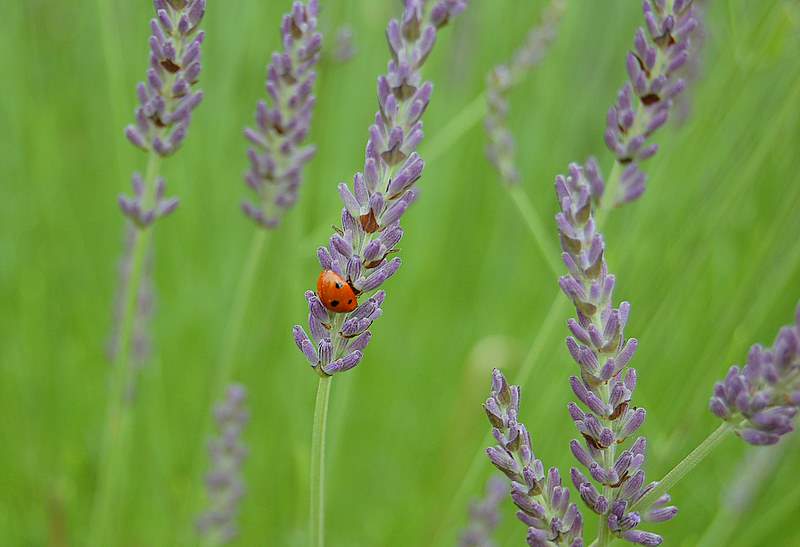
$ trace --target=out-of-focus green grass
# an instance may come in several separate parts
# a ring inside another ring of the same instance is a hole
[[[33,1],[4,3],[0,34],[0,417],[0,544],[12,546],[81,546],[85,540],[96,475],[108,366],[104,356],[124,225],[114,201],[145,159],[121,137],[134,106],[134,85],[145,73],[149,2]],[[663,151],[647,164],[650,186],[642,201],[613,213],[606,229],[609,263],[618,276],[618,296],[634,304],[628,334],[640,338],[638,404],[648,408],[649,474],[655,480],[717,425],[705,407],[712,383],[756,341],[770,343],[779,326],[789,322],[800,295],[800,9],[793,1],[716,0],[711,4],[702,78],[690,89],[691,114],[683,125],[673,123],[658,136]],[[464,522],[468,499],[482,491],[491,467],[482,461],[478,481],[461,484],[487,430],[480,404],[486,395],[492,365],[514,374],[544,318],[556,288],[512,203],[483,157],[483,132],[478,124],[428,165],[419,202],[406,217],[402,272],[388,283],[385,310],[362,366],[334,380],[330,434],[328,539],[331,546],[451,545]],[[245,160],[241,132],[262,92],[264,64],[278,42],[277,24],[290,2],[212,2],[207,17],[202,86],[206,94],[182,151],[163,165],[170,191],[183,199],[178,213],[157,226],[155,282],[159,296],[154,328],[157,357],[142,375],[125,519],[117,537],[119,546],[175,546],[185,537],[203,493],[194,473],[223,332],[253,228],[238,211]],[[309,169],[299,205],[270,240],[248,316],[236,376],[249,387],[252,413],[240,545],[304,545],[311,415],[316,380],[290,338],[290,326],[305,319],[303,292],[318,274],[313,252],[339,214],[335,183],[349,178],[362,162],[367,126],[375,110],[374,79],[386,64],[383,27],[399,3],[368,0],[324,1],[323,27],[330,34],[343,22],[353,26],[358,54],[349,64],[322,63],[313,133],[319,152]],[[610,164],[601,139],[606,109],[624,79],[624,56],[641,17],[638,2],[574,2],[544,66],[513,93],[513,119],[526,191],[549,226],[556,207],[551,181],[568,163],[595,154]],[[544,4],[517,0],[473,1],[469,11],[442,36],[427,70],[437,89],[426,119],[427,143],[482,90],[485,73],[518,45]],[[566,412],[570,364],[561,328],[536,357],[535,372],[523,388],[523,412],[540,458],[565,470],[572,463],[566,443],[575,435]],[[750,518],[728,523],[731,546],[799,544],[797,477],[800,441],[791,438],[775,474],[765,482]],[[747,448],[732,438],[672,494],[682,511],[674,522],[653,527],[673,545],[695,545],[717,513],[718,501]],[[507,506],[498,536],[502,545],[522,545],[524,533]]]

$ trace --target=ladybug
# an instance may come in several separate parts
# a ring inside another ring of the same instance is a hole
[[[317,294],[324,306],[330,311],[337,313],[346,313],[355,310],[358,305],[356,290],[336,272],[329,270],[323,270],[320,274],[317,283]]]

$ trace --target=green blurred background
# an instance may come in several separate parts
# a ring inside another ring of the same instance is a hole
[[[97,474],[109,366],[105,355],[125,223],[114,201],[146,160],[121,135],[134,109],[134,87],[146,70],[149,2],[2,0],[0,28],[0,416],[0,543],[4,546],[83,546]],[[464,128],[444,147],[441,132],[482,91],[486,72],[517,48],[545,3],[519,0],[474,0],[468,12],[443,34],[425,73],[436,82],[421,152],[429,160],[420,200],[404,220],[403,269],[387,285],[388,297],[363,364],[333,381],[328,471],[328,543],[332,546],[452,545],[491,468],[482,458],[467,481],[463,479],[484,444],[487,425],[480,406],[487,394],[491,367],[498,366],[515,376],[558,288],[511,200],[484,158],[481,123]],[[634,304],[628,334],[639,338],[637,403],[648,408],[649,476],[657,479],[718,424],[705,408],[711,385],[758,340],[770,344],[779,326],[790,321],[800,294],[800,7],[795,0],[716,0],[710,3],[701,78],[688,92],[692,112],[683,124],[673,122],[657,137],[663,151],[646,165],[651,181],[643,200],[612,214],[606,228],[609,263],[618,276],[617,296]],[[155,357],[142,372],[120,546],[181,546],[204,496],[198,475],[213,377],[236,286],[254,229],[237,208],[245,193],[243,124],[250,123],[269,53],[279,45],[278,22],[290,1],[209,2],[202,83],[205,94],[182,152],[163,164],[169,190],[183,200],[177,214],[157,225],[154,279],[158,295],[154,329]],[[299,204],[270,239],[249,308],[235,376],[250,389],[248,492],[242,507],[240,545],[304,545],[308,502],[308,454],[316,377],[292,343],[290,327],[306,317],[303,291],[314,285],[318,269],[314,252],[339,216],[335,185],[361,167],[367,127],[375,111],[374,81],[387,59],[382,28],[400,4],[389,0],[321,0],[328,47],[338,26],[351,25],[358,54],[345,65],[326,57],[321,66],[312,138],[320,151],[307,173]],[[552,52],[534,75],[512,93],[512,125],[518,137],[524,189],[549,228],[556,206],[551,181],[568,163],[597,153],[606,172],[611,159],[602,142],[605,114],[624,78],[624,57],[641,17],[639,1],[572,1]],[[774,452],[776,469],[759,482],[752,511],[742,518],[719,512],[719,502],[749,448],[732,438],[672,493],[682,512],[674,522],[653,527],[671,545],[800,545],[799,439],[795,436]],[[523,416],[545,465],[571,466],[568,375],[576,370],[563,346],[565,314],[535,357],[534,372],[523,388]],[[523,545],[524,531],[507,505],[497,539],[501,545]]]

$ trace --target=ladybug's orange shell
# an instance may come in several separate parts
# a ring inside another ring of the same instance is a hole
[[[348,282],[335,272],[330,270],[323,270],[319,276],[317,284],[317,295],[325,307],[330,311],[337,313],[345,313],[350,312],[356,309],[358,305],[357,298],[355,292]]]

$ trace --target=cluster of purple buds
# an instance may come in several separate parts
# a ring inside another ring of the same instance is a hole
[[[459,540],[459,547],[495,547],[496,543],[492,540],[492,535],[500,520],[499,505],[508,493],[507,481],[501,476],[494,475],[487,481],[485,497],[473,503],[470,508],[470,522]]]
[[[503,375],[497,368],[493,370],[491,394],[484,405],[485,412],[492,426],[492,433],[498,444],[485,450],[492,463],[511,480],[511,498],[518,509],[517,518],[529,527],[527,539],[529,545],[536,547],[555,545],[574,547],[583,547],[582,530],[582,517],[576,505],[570,502],[569,489],[563,487],[558,469],[553,467],[546,472],[543,464],[533,453],[530,435],[524,424],[519,423],[520,387],[515,385],[509,385]]]
[[[724,380],[716,384],[709,408],[715,415],[733,425],[738,435],[747,442],[754,445],[771,445],[777,443],[782,436],[794,430],[794,422],[800,408],[800,306],[798,306],[794,325],[785,327],[779,333],[771,349],[757,344],[751,347],[745,367],[732,366]]]
[[[129,141],[135,146],[163,157],[171,155],[181,146],[187,135],[192,112],[202,101],[203,93],[192,89],[199,79],[201,68],[201,46],[205,34],[198,28],[206,10],[206,0],[153,0],[156,16],[151,20],[150,61],[145,82],[140,82],[136,88],[139,104],[135,112],[135,123],[126,127],[125,133]],[[123,214],[141,229],[148,227],[156,220],[173,212],[178,204],[178,199],[164,197],[165,183],[161,177],[154,184],[154,188],[145,188],[154,181],[144,181],[137,172],[132,178],[133,196],[120,196],[118,200]]]
[[[655,131],[666,123],[674,100],[685,88],[685,81],[677,76],[694,52],[690,47],[690,37],[697,26],[692,0],[644,0],[643,7],[646,28],[639,28],[635,34],[634,47],[627,59],[628,82],[619,93],[615,104],[608,112],[605,142],[623,169],[620,179],[620,190],[618,195],[610,196],[615,205],[636,200],[645,190],[646,176],[639,166],[641,162],[655,155],[658,149],[657,144],[647,144],[648,140]]]
[[[117,199],[123,214],[128,218],[138,227],[143,229],[149,226],[159,219],[171,214],[179,205],[179,199],[165,197],[165,180],[160,176],[156,181],[152,206],[147,207],[146,185],[140,173],[134,173],[132,179],[133,196],[120,195]]]
[[[556,217],[563,252],[562,257],[569,273],[558,280],[562,289],[575,305],[578,318],[567,321],[571,334],[565,341],[569,352],[580,368],[580,377],[572,377],[570,381],[573,392],[588,412],[571,403],[568,410],[584,441],[584,446],[573,440],[571,447],[574,456],[587,470],[592,479],[603,489],[601,494],[589,478],[576,469],[572,469],[572,479],[586,505],[598,514],[607,515],[608,529],[617,536],[632,542],[647,545],[661,544],[661,537],[635,529],[641,520],[667,520],[677,513],[675,507],[666,507],[668,495],[661,499],[643,515],[626,511],[655,485],[645,485],[645,475],[641,468],[645,459],[645,438],[638,438],[630,448],[617,455],[616,448],[637,432],[645,419],[645,410],[630,405],[637,380],[636,369],[626,368],[638,347],[635,339],[625,339],[624,332],[631,306],[624,302],[617,308],[613,307],[614,276],[608,272],[602,235],[597,231],[593,211],[603,186],[595,163],[591,159],[586,169],[574,164],[569,166],[569,175],[556,177],[556,190],[561,210]]]
[[[245,128],[245,136],[252,144],[247,153],[250,163],[249,169],[245,176],[246,183],[257,195],[258,201],[242,203],[243,212],[261,227],[271,229],[277,226],[286,210],[293,206],[297,199],[304,166],[313,158],[316,149],[311,145],[303,145],[310,129],[315,100],[313,89],[316,78],[315,68],[320,57],[322,37],[317,30],[318,0],[309,0],[306,4],[296,0],[291,11],[283,17],[281,28],[283,51],[274,53],[267,70],[266,88],[271,104],[263,100],[258,103],[255,116],[256,128]]]
[[[334,313],[325,308],[318,295],[308,292],[310,338],[300,325],[293,328],[295,343],[319,373],[329,375],[348,370],[358,365],[371,336],[369,329],[373,321],[380,316],[385,294],[382,290],[368,297],[399,269],[401,262],[399,257],[390,258],[404,234],[399,220],[417,196],[416,183],[422,176],[424,162],[415,150],[423,138],[422,117],[430,102],[433,86],[422,79],[421,69],[436,42],[437,30],[465,8],[465,2],[456,0],[440,0],[427,12],[423,0],[406,0],[402,18],[390,20],[386,32],[391,55],[386,74],[379,77],[377,87],[379,109],[370,128],[363,172],[355,173],[352,189],[342,182],[338,188],[343,204],[342,225],[330,239],[328,246],[319,248],[317,254],[322,269],[333,271],[344,279],[362,300],[361,305],[350,313]]]
[[[242,478],[242,464],[247,455],[247,451],[242,439],[242,432],[249,418],[249,412],[245,409],[246,393],[244,386],[235,384],[228,387],[224,401],[217,405],[214,410],[219,436],[209,442],[209,452],[212,464],[211,470],[206,477],[206,484],[210,506],[197,521],[197,530],[206,540],[206,544],[221,545],[229,542],[239,535],[236,520],[241,499],[244,495],[245,490]]]
[[[515,142],[508,125],[509,101],[507,96],[509,91],[514,85],[525,77],[526,73],[541,62],[556,36],[559,22],[565,10],[565,2],[561,0],[554,0],[544,11],[541,23],[529,31],[525,42],[515,53],[511,63],[496,66],[488,75],[486,92],[487,102],[487,113],[484,123],[488,139],[486,150],[487,156],[504,181],[509,184],[519,183],[519,175],[515,160]]]
[[[151,150],[161,156],[169,156],[177,150],[185,139],[193,110],[198,106],[202,99],[202,91],[193,92],[192,88],[198,81],[201,70],[201,46],[205,34],[198,28],[206,10],[206,0],[153,0],[157,16],[151,20],[150,59],[146,80],[137,86],[139,106],[136,110],[136,123],[126,128],[126,135],[132,144],[144,150]]]

